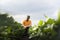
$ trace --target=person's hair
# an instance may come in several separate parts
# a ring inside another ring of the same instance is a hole
[[[29,14],[27,17],[28,18],[30,18]]]
[[[30,18],[30,17],[28,14],[27,18],[27,22]]]

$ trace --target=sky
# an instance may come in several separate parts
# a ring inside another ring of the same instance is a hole
[[[48,15],[47,16],[52,18],[56,18],[56,15],[60,8],[60,0],[0,0],[0,12],[8,12],[9,14],[9,15],[13,16],[14,19],[20,23],[21,23],[21,21],[25,19],[27,15],[30,15],[31,17],[32,23],[33,25],[38,23],[38,21],[42,19],[42,20],[46,20],[46,17],[45,19],[44,15]]]

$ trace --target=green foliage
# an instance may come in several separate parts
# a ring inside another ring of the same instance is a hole
[[[60,27],[60,14],[59,12],[58,16],[59,14],[58,19],[59,20],[55,20],[51,18],[49,18],[46,16],[45,16],[47,19],[47,21],[45,22],[42,20],[39,21],[38,26],[35,26],[35,28],[38,27],[36,28],[38,29],[34,30],[34,32],[31,33],[32,34],[33,33],[34,34],[33,37],[32,36],[31,40],[59,40],[60,38],[59,39],[60,35],[59,33],[60,33],[59,31],[60,29],[59,25]],[[36,33],[34,33],[35,32],[36,31]],[[34,28],[33,27],[33,29],[34,29]]]
[[[8,14],[0,14],[0,33],[1,37],[0,35],[1,38],[0,39],[5,40],[11,39],[12,36],[14,40],[14,37],[22,37],[21,36],[23,34],[24,30],[22,25],[14,20],[13,17],[10,16],[9,18]],[[19,36],[19,35],[20,35],[20,36]]]
[[[55,20],[50,18],[48,18],[46,22],[47,24],[51,24],[55,23]]]
[[[43,19],[42,21],[41,19],[38,24],[38,26],[42,26],[44,23]]]
[[[59,33],[60,29],[60,14],[59,12],[58,19],[57,20],[51,19],[53,18],[47,18],[49,17],[45,16],[47,19],[47,21],[40,20],[38,23],[38,25],[35,25],[29,28],[29,36],[30,40],[59,40],[60,38],[59,39],[60,35],[60,31]],[[16,22],[13,18],[14,17],[12,17],[7,14],[0,14],[0,39],[3,40],[22,40],[22,37],[25,31],[21,23]]]

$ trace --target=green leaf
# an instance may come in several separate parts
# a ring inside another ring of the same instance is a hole
[[[54,21],[56,20],[49,18],[46,23],[48,24],[52,24],[56,22]]]
[[[42,26],[44,23],[43,19],[42,21],[41,19],[38,23],[38,26]]]

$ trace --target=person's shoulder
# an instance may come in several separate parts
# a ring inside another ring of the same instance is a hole
[[[30,20],[29,20],[30,22],[32,21]]]
[[[26,20],[23,20],[24,23]]]

